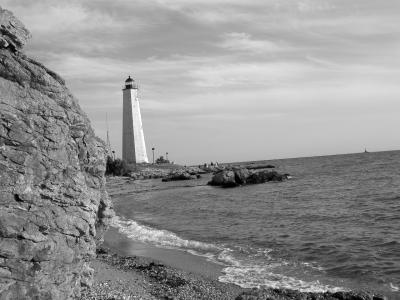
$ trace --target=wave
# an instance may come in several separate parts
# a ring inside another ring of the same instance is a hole
[[[392,283],[390,283],[390,287],[391,291],[396,292],[400,291],[400,287],[398,286],[396,286]]]
[[[190,249],[194,250],[211,251],[209,250],[218,251],[222,249],[217,246],[212,244],[210,244],[191,240],[187,240],[179,237],[175,234],[171,232],[165,230],[161,230],[155,229],[145,225],[142,225],[132,220],[123,219],[117,216],[113,217],[112,225],[115,227],[122,233],[132,239],[143,242],[152,244],[158,246],[171,248],[188,250]]]
[[[250,266],[248,267],[240,266],[238,267],[228,267],[223,270],[224,275],[219,277],[219,281],[227,283],[233,283],[244,288],[258,288],[263,287],[278,288],[282,288],[298,290],[302,292],[324,292],[329,291],[334,292],[343,291],[343,288],[321,284],[318,280],[309,282],[298,279],[288,276],[273,272],[271,272],[271,266],[264,267],[262,266]]]
[[[265,287],[295,289],[304,292],[322,292],[329,291],[334,292],[344,290],[343,288],[335,287],[323,284],[318,281],[305,281],[288,276],[280,274],[277,269],[289,264],[287,261],[275,261],[270,255],[271,249],[260,248],[256,249],[239,247],[232,247],[225,245],[220,246],[215,244],[185,239],[170,231],[157,229],[139,223],[133,220],[126,219],[116,216],[113,220],[112,225],[129,238],[138,241],[151,244],[159,247],[186,251],[194,255],[204,257],[209,261],[223,266],[223,275],[219,276],[219,281],[238,285],[244,288]]]

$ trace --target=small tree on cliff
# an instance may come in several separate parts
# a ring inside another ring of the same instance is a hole
[[[116,159],[114,159],[110,156],[107,157],[106,171],[106,175],[123,176],[128,175],[130,171],[130,170],[126,162],[125,161],[118,158]]]

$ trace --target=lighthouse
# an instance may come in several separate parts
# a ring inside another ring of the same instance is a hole
[[[138,93],[138,86],[134,80],[130,77],[125,81],[125,85],[123,91],[123,132],[122,159],[129,163],[148,163],[148,159],[146,149],[139,102]]]

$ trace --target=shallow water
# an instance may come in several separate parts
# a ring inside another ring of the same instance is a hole
[[[354,289],[374,290],[386,295],[391,299],[400,299],[400,151],[331,156],[267,161],[277,166],[278,171],[292,174],[294,179],[281,183],[270,183],[227,189],[205,186],[208,178],[187,182],[175,182],[163,183],[159,180],[138,181],[132,187],[132,193],[127,196],[115,197],[116,218],[114,224],[120,232],[132,239],[162,247],[186,250],[192,254],[204,256],[208,259],[223,266],[223,274],[219,277],[220,281],[235,283],[244,287],[266,286],[291,288],[303,291],[316,291]]]

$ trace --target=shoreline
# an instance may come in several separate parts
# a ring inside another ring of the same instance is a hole
[[[194,272],[189,272],[167,265],[162,262],[147,257],[137,256],[122,256],[117,254],[106,248],[99,248],[96,259],[92,260],[90,265],[94,270],[94,281],[93,286],[89,289],[85,290],[81,296],[80,300],[109,299],[220,299],[236,299],[244,290],[234,284],[226,284]]]
[[[97,300],[101,299],[126,300],[140,299],[144,300],[167,299],[179,299],[183,300],[206,299],[226,300],[230,299],[241,300],[388,300],[384,297],[365,292],[330,292],[322,293],[302,292],[285,289],[261,288],[246,289],[230,283],[223,283],[198,273],[185,271],[160,262],[151,258],[139,256],[121,256],[104,247],[100,247],[97,251],[97,257],[91,261],[90,266],[94,269],[93,285],[82,292],[80,300]]]
[[[91,264],[95,271],[93,288],[84,295],[83,299],[232,299],[329,299],[378,300],[387,298],[365,292],[328,292],[324,293],[312,292],[303,292],[281,289],[264,288],[260,289],[246,289],[232,283],[226,283],[218,281],[219,276],[223,275],[222,270],[224,266],[208,260],[206,256],[201,256],[179,249],[161,247],[132,239],[122,233],[115,227],[111,226],[104,236],[104,242],[101,249],[108,249],[104,251],[101,250],[97,258]],[[130,179],[121,177],[109,180],[107,189],[114,203],[118,204],[119,197],[129,197],[138,192],[146,192],[151,182],[145,181],[137,186],[130,184]],[[175,280],[185,283],[175,287]],[[202,289],[198,291],[197,287],[201,285]],[[226,297],[221,294],[230,295]]]
[[[195,273],[211,280],[217,280],[223,268],[223,266],[210,261],[206,257],[198,255],[192,254],[190,252],[178,249],[159,247],[130,239],[118,231],[118,229],[114,227],[110,227],[108,231],[105,233],[103,247],[120,256],[134,256],[141,257],[145,259],[157,261],[161,263],[186,272]]]

